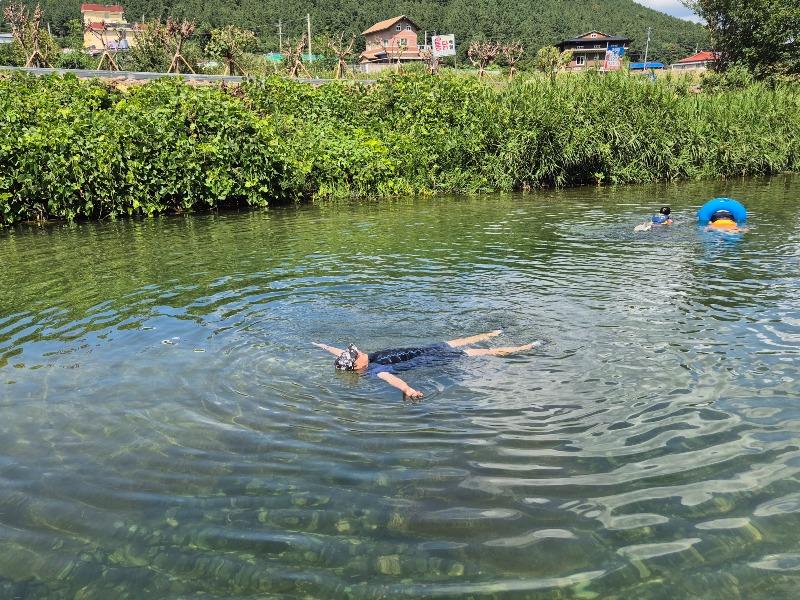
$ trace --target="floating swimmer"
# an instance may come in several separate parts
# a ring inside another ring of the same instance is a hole
[[[650,222],[637,225],[634,229],[634,231],[649,231],[652,227],[666,225],[673,223],[671,216],[671,210],[669,206],[662,206],[657,214],[652,216]]]
[[[422,398],[422,394],[393,373],[409,370],[416,367],[444,363],[466,356],[503,356],[531,349],[544,343],[539,341],[519,346],[484,349],[472,348],[460,349],[460,347],[483,341],[502,334],[502,330],[495,330],[490,332],[453,340],[429,346],[392,349],[369,353],[363,352],[350,343],[345,351],[316,341],[314,345],[337,356],[334,365],[338,370],[354,371],[368,375],[374,375],[403,392],[404,396],[414,399]]]
[[[746,221],[747,212],[744,206],[738,201],[728,198],[720,197],[708,201],[699,209],[697,214],[699,225],[706,225],[706,231],[737,232],[745,231],[743,227]]]

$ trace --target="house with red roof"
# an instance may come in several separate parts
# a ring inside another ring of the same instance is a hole
[[[359,61],[365,71],[370,72],[378,71],[386,68],[393,64],[423,61],[419,48],[417,34],[419,27],[415,22],[405,15],[401,15],[377,23],[361,33],[366,38],[365,51],[361,53]]]
[[[135,45],[136,39],[133,33],[138,27],[127,23],[124,18],[124,8],[119,4],[112,5],[85,3],[81,5],[82,20],[84,27],[84,48],[98,51],[104,49],[125,50]]]
[[[715,62],[719,59],[719,54],[711,51],[702,51],[680,60],[677,62],[671,65],[671,70],[676,71],[705,70],[712,67]]]

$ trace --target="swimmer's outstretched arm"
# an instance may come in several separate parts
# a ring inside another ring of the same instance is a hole
[[[424,394],[412,388],[404,381],[398,377],[386,372],[380,372],[376,376],[394,387],[402,391],[404,395],[410,398],[415,399],[421,398]]]
[[[313,345],[327,351],[332,354],[337,356],[343,353],[345,351],[322,343],[312,342]]]

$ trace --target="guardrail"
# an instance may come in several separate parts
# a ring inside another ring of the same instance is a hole
[[[57,68],[40,68],[0,66],[0,71],[20,71],[27,72],[37,75],[64,74],[71,73],[83,78],[124,79],[136,81],[145,81],[168,77],[182,78],[186,81],[199,82],[215,82],[238,83],[252,78],[240,76],[229,76],[217,75],[162,73],[127,71],[117,71]],[[371,84],[375,83],[374,79],[339,80],[320,78],[293,78],[295,81],[317,85],[338,81],[354,83]]]

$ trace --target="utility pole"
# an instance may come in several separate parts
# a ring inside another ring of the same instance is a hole
[[[279,53],[282,54],[282,21],[280,18],[278,24],[279,45]]]
[[[308,57],[309,63],[312,59],[311,34],[311,23],[310,14],[307,13],[306,17],[307,21],[308,51]]]
[[[649,45],[651,37],[651,29],[649,26],[647,29],[647,33],[646,46],[644,60],[643,68],[643,72],[647,70],[647,62],[649,47]]]

